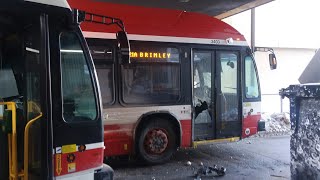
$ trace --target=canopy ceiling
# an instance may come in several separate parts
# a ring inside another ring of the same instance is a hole
[[[215,16],[217,18],[222,19],[244,11],[264,4],[274,0],[96,0],[98,1],[109,2],[123,4],[139,6],[150,7],[164,8],[169,9],[183,10],[191,12],[197,12],[207,14],[211,16]]]

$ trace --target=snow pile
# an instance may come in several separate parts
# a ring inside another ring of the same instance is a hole
[[[291,125],[290,124],[290,114],[288,113],[272,113],[274,114],[268,113],[262,113],[261,118],[262,121],[265,121],[266,132],[276,133],[281,132],[290,132]]]

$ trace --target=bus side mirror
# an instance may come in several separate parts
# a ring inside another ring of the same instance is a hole
[[[273,70],[277,68],[277,62],[276,57],[274,53],[270,53],[269,56],[269,61],[270,69]]]
[[[118,50],[119,60],[120,64],[126,64],[130,63],[130,46],[129,41],[127,37],[127,33],[124,31],[119,31],[118,33],[117,31],[116,37],[118,44]]]
[[[276,57],[272,48],[264,47],[255,47],[254,50],[254,52],[258,51],[263,52],[272,52],[269,55],[269,61],[270,69],[273,70],[277,68],[277,62]]]

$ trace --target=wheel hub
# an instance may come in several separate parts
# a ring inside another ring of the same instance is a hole
[[[163,153],[166,149],[168,145],[168,136],[166,130],[162,129],[151,129],[147,134],[145,138],[144,143],[145,148],[148,153],[157,154],[159,154]]]

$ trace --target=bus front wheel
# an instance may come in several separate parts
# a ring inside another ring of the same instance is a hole
[[[150,164],[156,164],[163,163],[169,160],[170,158],[177,149],[177,137],[174,130],[172,123],[168,122],[168,120],[158,118],[154,119],[147,123],[140,133],[138,145],[138,149],[141,159]]]

